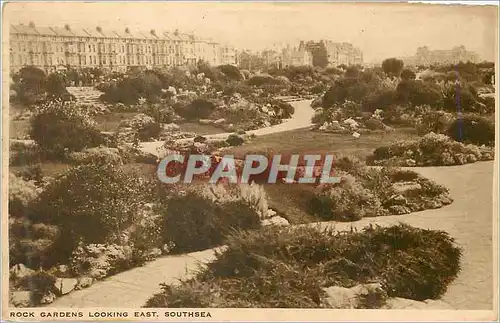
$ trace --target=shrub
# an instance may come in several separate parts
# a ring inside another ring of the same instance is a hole
[[[82,244],[77,246],[71,257],[70,264],[70,269],[74,275],[81,276],[91,277],[95,279],[101,279],[127,269],[131,267],[132,252],[131,248],[113,244],[109,245],[103,244],[96,244],[84,245]]]
[[[429,110],[424,113],[417,119],[417,123],[416,127],[418,135],[424,135],[431,132],[439,134],[444,133],[447,131],[453,118],[453,116],[449,113],[442,111]]]
[[[69,155],[69,159],[78,164],[105,164],[122,165],[123,161],[118,148],[98,147],[87,149],[81,152],[74,152]]]
[[[443,107],[446,111],[453,112],[478,112],[478,102],[476,98],[478,94],[474,95],[475,88],[465,85],[455,85],[455,84],[446,86],[444,90]]]
[[[250,85],[257,86],[259,87],[268,84],[270,85],[278,83],[272,76],[268,75],[254,75],[249,78],[247,82]]]
[[[58,225],[61,229],[61,235],[57,242],[56,251],[53,255],[55,261],[67,261],[79,241],[86,243],[115,243],[120,242],[126,229],[133,223],[140,208],[145,202],[147,192],[141,183],[139,178],[127,173],[111,164],[85,164],[71,169],[51,182],[39,196],[34,206],[35,221]]]
[[[25,215],[29,206],[31,202],[35,200],[39,194],[39,190],[33,181],[27,181],[17,176],[10,172],[9,175],[9,214],[13,216],[20,216]]]
[[[361,232],[336,232],[330,229],[321,231],[311,227],[288,228],[266,227],[261,230],[236,233],[227,239],[227,250],[216,254],[216,260],[211,263],[196,277],[177,285],[163,285],[163,291],[152,298],[146,306],[151,307],[257,307],[310,308],[325,307],[323,288],[335,285],[348,288],[358,284],[376,281],[380,282],[384,292],[379,299],[387,297],[402,297],[416,300],[435,299],[444,293],[448,285],[457,275],[460,270],[461,251],[447,233],[441,231],[425,230],[402,224],[386,228],[368,226]]]
[[[226,141],[230,146],[238,146],[242,145],[245,141],[241,136],[233,134],[230,134]]]
[[[427,105],[434,107],[440,107],[442,103],[442,96],[440,90],[434,86],[430,83],[423,82],[418,80],[411,80],[405,81],[403,80],[398,84],[396,89],[397,93],[397,100],[402,104],[410,104],[414,106]]]
[[[13,79],[15,83],[14,89],[16,90],[19,100],[23,103],[28,105],[41,102],[45,98],[46,86],[47,77],[44,71],[40,69],[33,66],[28,66],[22,68],[19,73],[13,76]]]
[[[201,250],[219,245],[223,243],[225,236],[235,229],[251,229],[258,228],[260,224],[257,212],[251,208],[248,204],[243,201],[232,201],[225,203],[218,204],[208,198],[200,196],[193,192],[189,192],[184,196],[173,197],[168,203],[168,207],[164,215],[163,232],[164,232],[165,244],[171,242],[175,245],[174,250],[178,252],[185,252]]]
[[[459,117],[452,122],[447,130],[448,135],[455,140],[462,142],[466,142],[479,145],[488,145],[493,146],[495,141],[495,127],[494,122],[486,118],[474,115],[467,115],[463,117]]]
[[[44,296],[50,293],[55,293],[56,291],[55,285],[56,277],[44,271],[38,271],[33,274],[25,277],[21,279],[18,283],[20,287],[30,291],[32,299],[33,304],[40,304]]]
[[[38,145],[42,149],[56,156],[61,156],[68,152],[79,151],[85,148],[89,148],[98,146],[104,142],[103,137],[91,119],[87,116],[73,104],[68,102],[50,102],[42,107],[34,117],[31,122],[30,136]]]
[[[324,220],[351,221],[356,221],[367,216],[376,216],[380,206],[380,202],[375,194],[366,189],[352,178],[349,180],[344,180],[342,183],[324,186],[319,195],[315,195],[310,202],[310,209],[311,213],[318,216]]]
[[[375,165],[414,166],[438,166],[459,165],[467,163],[472,163],[481,160],[492,160],[494,157],[493,149],[486,147],[478,147],[474,145],[467,145],[453,140],[445,135],[436,134],[431,132],[418,140],[410,141],[399,141],[394,143],[388,147],[382,147],[378,148],[374,151],[373,155],[368,158],[369,163]]]
[[[243,76],[238,67],[231,65],[221,65],[217,67],[225,76],[231,80],[238,81],[242,80],[243,78]]]
[[[179,111],[178,113],[183,117],[189,120],[198,119],[207,119],[210,115],[216,108],[216,106],[213,102],[203,99],[196,99],[188,104],[185,109]]]

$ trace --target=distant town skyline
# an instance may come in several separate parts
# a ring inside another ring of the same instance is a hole
[[[366,62],[376,62],[388,57],[414,56],[417,47],[426,46],[432,49],[448,49],[462,45],[468,50],[477,52],[482,59],[494,61],[496,56],[497,18],[497,8],[492,6],[452,6],[385,3],[381,4],[361,3],[219,3],[182,2],[162,3],[154,2],[54,3],[19,2],[6,4],[4,11],[4,20],[11,24],[27,23],[31,21],[38,25],[49,26],[97,27],[115,29],[128,28],[146,30],[158,28],[193,33],[198,36],[211,38],[218,42],[231,45],[239,49],[261,50],[271,48],[276,44],[298,45],[299,41],[317,41],[321,39],[351,43],[362,50]]]

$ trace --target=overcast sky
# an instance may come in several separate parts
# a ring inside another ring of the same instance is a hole
[[[379,60],[387,57],[413,55],[418,46],[426,45],[433,49],[448,49],[457,45],[464,45],[467,49],[477,51],[483,59],[494,60],[498,8],[478,6],[417,5],[390,3],[383,4],[301,3],[152,3],[145,2],[125,3],[82,3],[7,3],[3,15],[11,23],[27,23],[31,21],[38,25],[70,25],[74,27],[96,27],[119,29],[129,28],[152,29],[176,29],[190,32],[241,48],[260,50],[276,43],[296,43],[300,40],[312,40],[327,39],[338,42],[350,42],[362,50],[366,61]]]

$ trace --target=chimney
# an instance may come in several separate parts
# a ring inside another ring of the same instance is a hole
[[[102,32],[102,28],[99,26],[97,26],[96,29],[98,32]]]
[[[35,28],[35,25],[33,21],[30,21],[29,23],[29,27],[34,28]]]
[[[177,29],[175,29],[174,34],[176,36],[180,35],[179,34],[179,30]]]
[[[68,31],[72,30],[71,29],[69,25],[70,24],[65,24],[64,28]]]
[[[125,29],[125,33],[129,34],[130,32],[129,28],[127,26]]]
[[[151,29],[150,32],[153,36],[156,36],[156,31],[153,29]]]

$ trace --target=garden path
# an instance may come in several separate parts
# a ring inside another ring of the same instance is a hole
[[[352,227],[361,228],[371,223],[386,226],[404,222],[416,227],[443,230],[448,232],[464,250],[461,273],[441,299],[457,309],[489,310],[493,308],[493,250],[492,245],[493,223],[492,215],[493,195],[493,175],[494,163],[490,161],[459,166],[416,168],[411,169],[449,188],[455,203],[440,209],[418,212],[407,215],[372,218],[365,218],[355,223],[341,223],[325,222],[313,225],[328,227],[334,227],[339,230],[347,230]],[[186,274],[198,268],[199,264],[211,261],[214,255],[213,249],[189,254],[162,257],[143,266],[120,273],[95,284],[86,289],[74,292],[55,301],[48,307],[92,307],[135,308],[144,305],[148,298],[159,290],[159,284],[163,282],[170,283],[175,282],[179,278],[187,278]]]
[[[314,110],[311,106],[312,100],[301,100],[297,101],[288,101],[295,108],[295,112],[290,119],[286,119],[283,123],[272,126],[249,131],[247,131],[247,134],[252,134],[259,136],[304,128],[306,128],[312,125],[311,121],[314,114]],[[158,155],[162,145],[163,145],[163,141],[158,141],[156,142],[141,142],[141,148],[143,151],[151,154]],[[203,135],[208,139],[225,139],[235,132],[229,132],[227,133],[223,133],[208,135]],[[188,142],[193,140],[194,138],[179,139],[178,142]]]

